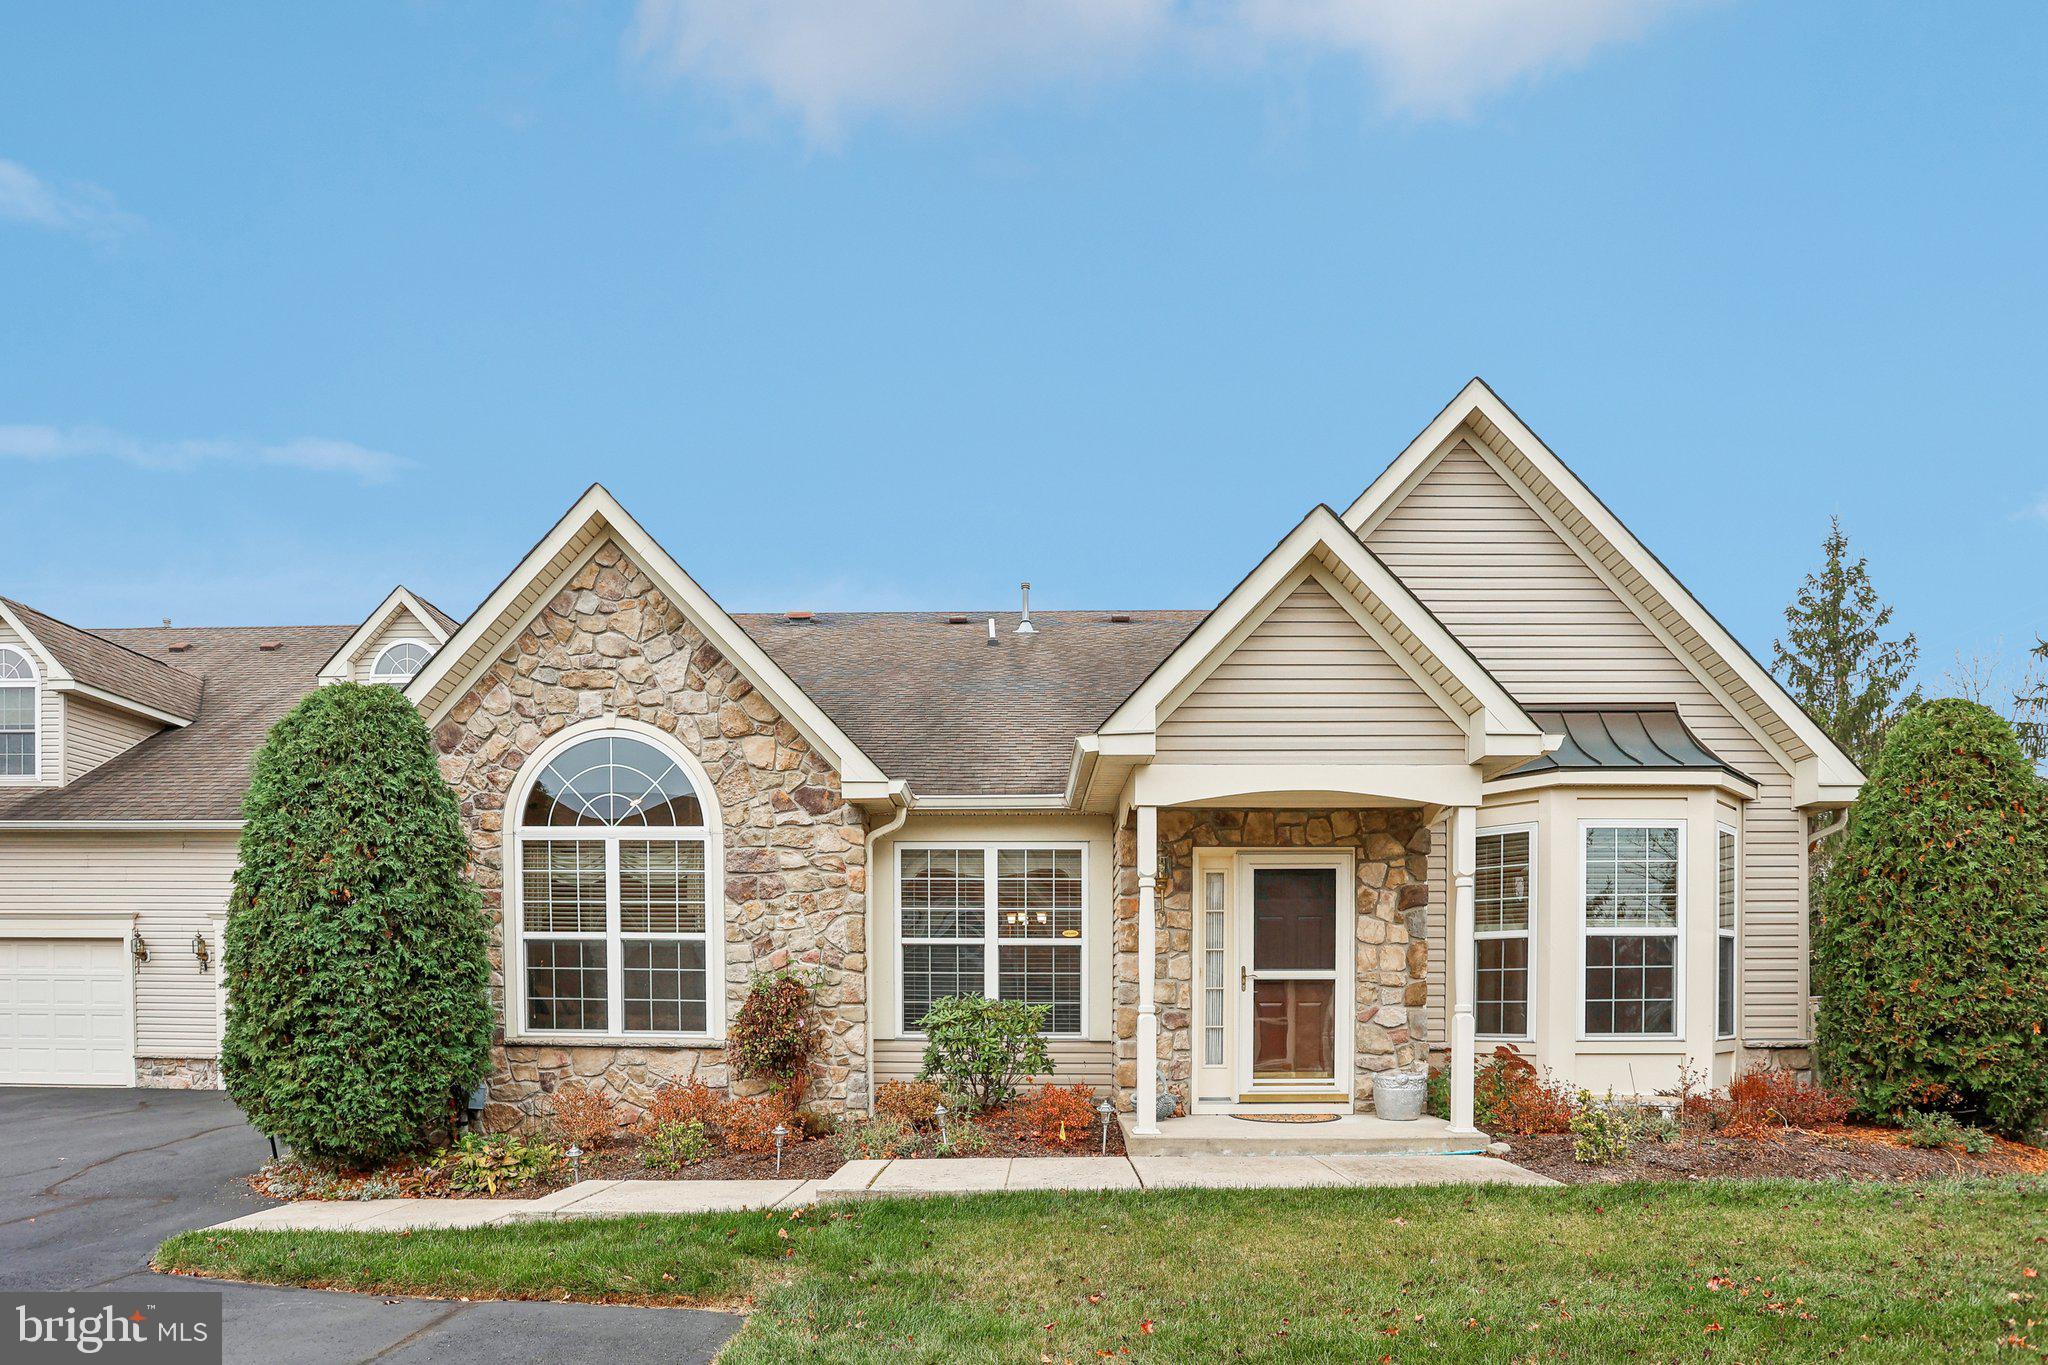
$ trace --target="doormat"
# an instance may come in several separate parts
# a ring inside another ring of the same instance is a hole
[[[1251,1122],[1285,1124],[1316,1124],[1336,1121],[1339,1115],[1333,1114],[1268,1114],[1238,1113],[1231,1116],[1237,1119]]]

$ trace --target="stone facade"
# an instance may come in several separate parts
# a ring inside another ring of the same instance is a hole
[[[137,1087],[179,1090],[218,1090],[223,1088],[218,1061],[214,1058],[136,1058],[136,1082]]]
[[[1426,1059],[1428,860],[1432,836],[1416,810],[1367,808],[1352,810],[1161,809],[1158,813],[1156,1003],[1158,1012],[1159,1056],[1167,1087],[1187,1113],[1192,1070],[1194,855],[1199,848],[1356,850],[1355,1102],[1363,1110],[1371,1105],[1371,1073],[1416,1065]],[[1137,1074],[1136,1028],[1138,995],[1136,835],[1134,821],[1127,821],[1116,839],[1114,925],[1114,1020],[1117,1102],[1127,1110],[1132,1103]]]
[[[695,756],[710,775],[723,828],[724,1009],[732,1019],[754,974],[793,965],[811,981],[827,1037],[807,1090],[825,1108],[863,1107],[867,1041],[865,832],[860,813],[843,799],[838,775],[801,735],[613,542],[607,542],[476,678],[434,732],[442,772],[458,794],[472,849],[471,872],[499,929],[492,948],[493,994],[503,1025],[504,833],[512,791],[528,759],[546,739],[574,723],[611,717],[657,726]],[[630,1119],[654,1088],[673,1079],[732,1085],[721,1048],[504,1044],[501,1027],[484,1123],[495,1128],[526,1126],[546,1116],[548,1092],[569,1078],[617,1097]]]

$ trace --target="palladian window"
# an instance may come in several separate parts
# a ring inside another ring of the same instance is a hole
[[[402,682],[415,676],[431,656],[432,650],[425,644],[415,641],[400,641],[389,646],[379,653],[372,667],[372,677],[378,681]]]
[[[524,1026],[527,1031],[608,1034],[698,1034],[708,1032],[711,958],[708,874],[712,849],[702,800],[682,761],[650,738],[616,732],[575,742],[551,760],[533,783],[520,813],[518,922],[522,965]]]
[[[35,777],[38,773],[37,734],[38,712],[38,677],[26,654],[12,648],[0,647],[0,777]]]

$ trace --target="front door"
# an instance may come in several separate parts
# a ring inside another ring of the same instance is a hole
[[[1353,923],[1346,901],[1350,886],[1347,855],[1241,854],[1238,858],[1238,1102],[1316,1103],[1347,1099],[1350,1091],[1353,982],[1352,954],[1345,950]]]

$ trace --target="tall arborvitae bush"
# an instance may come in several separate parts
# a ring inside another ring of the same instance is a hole
[[[439,773],[428,732],[412,705],[393,687],[346,684],[316,689],[275,726],[255,761],[223,947],[229,1004],[221,1067],[227,1089],[258,1129],[287,1142],[301,1155],[365,1164],[416,1149],[445,1132],[454,1101],[487,1074],[492,1023],[488,994],[487,921],[478,892],[463,875],[469,854],[455,796]]]
[[[2008,1131],[2019,1132],[2048,1113],[2048,817],[2043,789],[2005,721],[1978,704],[1948,698],[1917,707],[1890,729],[1821,892],[1814,934],[1814,981],[1819,1000],[1819,1053],[1825,1078],[1848,1089],[1866,1112],[1880,1115],[1929,1106],[1953,1108]]]

